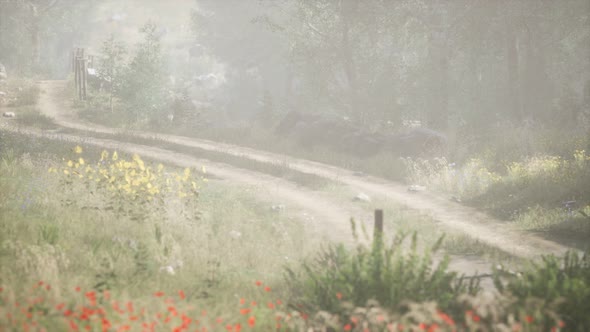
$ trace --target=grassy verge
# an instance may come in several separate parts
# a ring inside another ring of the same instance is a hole
[[[219,183],[203,182],[197,172],[158,167],[124,155],[109,155],[107,159],[100,160],[101,152],[90,149],[78,154],[58,143],[33,145],[15,136],[3,134],[0,169],[1,270],[0,287],[11,290],[13,296],[28,294],[28,289],[40,281],[52,288],[50,295],[57,304],[77,299],[77,287],[98,294],[107,290],[114,297],[136,299],[139,303],[152,301],[152,293],[176,294],[181,288],[191,303],[207,310],[213,315],[224,310],[237,298],[254,298],[259,296],[254,280],[263,280],[272,286],[282,278],[281,270],[286,261],[302,259],[315,245],[305,237],[301,224],[293,222],[288,216],[271,210],[270,206],[254,200],[247,191]],[[167,182],[184,184],[163,195]],[[192,180],[198,184],[198,194],[190,194]],[[58,152],[67,159],[61,162],[51,152]],[[150,174],[157,177],[148,181]]]
[[[436,265],[431,258],[442,243],[427,245],[431,250],[417,250],[415,234],[408,245],[402,245],[408,239],[400,233],[389,243],[380,238],[368,247],[347,248],[332,243],[318,251],[300,225],[285,215],[275,213],[265,204],[252,199],[246,192],[204,180],[199,171],[177,169],[146,163],[136,156],[120,155],[38,140],[28,141],[17,135],[3,133],[0,151],[0,314],[7,319],[0,320],[2,330],[42,329],[53,330],[185,330],[205,327],[209,331],[295,331],[329,328],[339,331],[380,331],[522,329],[531,331],[571,329],[584,329],[588,323],[583,315],[590,293],[589,265],[586,258],[567,256],[564,268],[556,258],[532,269],[524,282],[498,272],[495,276],[503,294],[491,302],[480,296],[476,284],[470,285],[446,268],[448,260]]]
[[[412,180],[456,197],[467,204],[480,208],[500,218],[511,220],[520,228],[538,233],[548,238],[584,249],[590,234],[590,186],[590,158],[585,150],[577,150],[565,157],[545,155],[521,159],[492,171],[490,163],[480,159],[473,159],[464,165],[451,165],[444,159],[432,161],[408,161],[408,167]]]

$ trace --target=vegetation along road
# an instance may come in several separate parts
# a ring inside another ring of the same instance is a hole
[[[479,211],[428,192],[411,193],[405,185],[370,176],[357,176],[351,171],[324,164],[248,148],[205,140],[178,136],[145,132],[128,132],[130,135],[146,139],[156,139],[170,143],[212,151],[266,163],[283,163],[293,170],[314,175],[339,182],[355,190],[359,190],[371,195],[392,200],[413,209],[427,214],[450,231],[461,232],[481,242],[501,249],[521,258],[535,258],[542,254],[551,254],[562,255],[568,248],[542,238],[513,229],[504,221],[493,218]],[[281,189],[272,194],[279,199],[297,204],[314,213],[322,223],[316,223],[316,227],[323,230],[335,240],[345,241],[350,238],[346,221],[352,216],[367,221],[367,214],[351,206],[345,207],[331,203],[329,199],[319,199],[318,194],[274,178],[224,165],[207,162],[215,174],[228,180],[278,188],[279,180]],[[55,121],[59,126],[96,133],[115,135],[119,130],[80,121],[60,96],[66,85],[66,81],[42,81],[40,84],[42,91],[39,102],[40,110]],[[159,149],[108,140],[102,140],[87,138],[86,142],[140,153],[148,157],[162,159],[179,165],[194,164],[198,160],[183,154],[170,152]],[[63,137],[76,138],[72,134]]]

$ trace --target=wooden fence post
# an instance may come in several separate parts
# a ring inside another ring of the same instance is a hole
[[[87,70],[88,66],[84,48],[76,48],[72,53],[72,69],[74,72],[75,78],[74,76],[75,81],[76,91],[78,95],[79,100],[86,100],[87,94]]]

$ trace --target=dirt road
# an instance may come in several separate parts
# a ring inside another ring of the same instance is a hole
[[[164,134],[140,132],[127,132],[125,133],[145,138],[156,138],[167,142],[206,150],[219,152],[267,163],[285,162],[291,169],[337,181],[348,186],[354,190],[362,191],[374,196],[392,200],[413,209],[427,213],[435,220],[451,231],[463,232],[473,238],[511,253],[518,257],[529,258],[537,257],[541,254],[563,254],[568,248],[553,242],[545,240],[536,236],[515,230],[508,222],[495,219],[481,212],[427,192],[413,193],[408,192],[407,187],[401,184],[370,176],[359,178],[348,170],[324,164],[258,150],[205,140]],[[115,134],[118,130],[84,122],[77,119],[64,102],[58,99],[65,86],[65,81],[40,81],[42,92],[39,103],[41,110],[53,119],[60,126],[92,132]],[[300,188],[289,191],[289,200],[311,206],[318,205],[318,201],[306,197],[313,197],[313,193]],[[315,208],[329,214],[337,220],[348,220],[350,211],[344,211],[342,206],[330,206],[324,201]],[[261,179],[256,174],[254,182],[259,183]]]

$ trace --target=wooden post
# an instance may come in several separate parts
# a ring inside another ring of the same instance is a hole
[[[82,48],[81,65],[82,72],[81,93],[82,97],[81,100],[86,100],[87,77],[87,61],[84,48]]]
[[[79,98],[79,85],[80,81],[79,58],[79,54],[80,52],[78,47],[75,52],[75,55],[73,61],[75,77],[75,84],[76,92],[78,95]]]
[[[383,234],[383,210],[379,209],[376,209],[374,215],[374,239]]]

